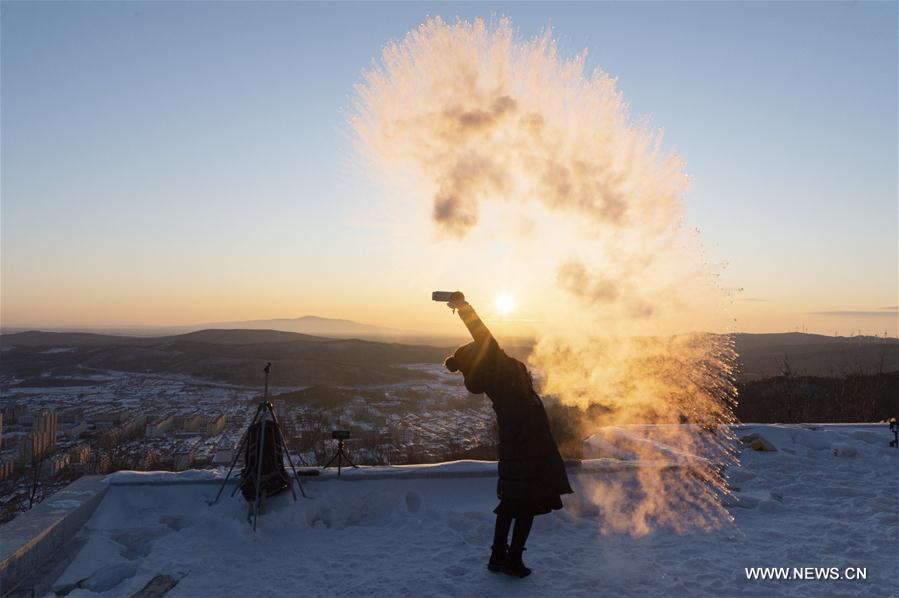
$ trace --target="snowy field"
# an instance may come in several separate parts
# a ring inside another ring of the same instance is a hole
[[[662,529],[641,538],[599,534],[597,514],[578,502],[586,493],[565,498],[568,510],[537,518],[524,560],[535,572],[521,581],[485,569],[492,536],[495,479],[488,477],[385,479],[378,476],[354,476],[357,481],[324,479],[305,484],[312,499],[293,502],[289,493],[272,498],[255,534],[246,522],[246,503],[226,495],[212,508],[204,503],[217,492],[217,485],[189,482],[210,475],[198,472],[162,475],[114,474],[108,495],[81,533],[86,543],[53,587],[68,590],[71,597],[130,596],[156,575],[165,574],[180,580],[167,597],[340,595],[344,596],[484,596],[512,594],[530,596],[895,596],[899,582],[899,467],[899,450],[889,448],[886,426],[743,426],[739,433],[759,432],[779,450],[771,452],[742,451],[742,465],[728,472],[735,494],[730,510],[736,520],[733,527],[678,535]],[[751,567],[865,568],[866,580],[747,580],[745,569]],[[577,493],[599,476],[609,479],[629,474],[606,459],[600,473],[571,475]],[[461,463],[432,469],[484,472],[485,464]],[[396,473],[414,474],[422,471],[404,467]],[[135,478],[158,482],[134,486]]]

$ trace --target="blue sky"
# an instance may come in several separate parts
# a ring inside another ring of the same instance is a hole
[[[387,40],[399,38],[429,15],[464,18],[507,14],[527,37],[551,24],[563,54],[589,49],[589,62],[616,77],[634,116],[647,115],[684,158],[693,184],[687,196],[689,224],[700,229],[711,261],[728,263],[724,284],[743,288],[738,327],[749,330],[782,330],[799,326],[826,333],[897,331],[895,312],[877,313],[897,302],[897,5],[893,3],[210,3],[2,3],[2,324],[25,325],[178,323],[316,314],[393,323],[390,308],[359,299],[358,286],[376,284],[375,270],[394,253],[377,228],[354,225],[366,215],[367,182],[357,174],[347,126],[354,84]],[[817,313],[852,310],[855,316]]]

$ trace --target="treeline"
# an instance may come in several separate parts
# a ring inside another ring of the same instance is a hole
[[[899,372],[867,374],[852,374],[840,377],[800,376],[787,371],[782,375],[761,380],[738,384],[738,405],[734,413],[740,421],[758,423],[835,423],[876,422],[899,416]]]

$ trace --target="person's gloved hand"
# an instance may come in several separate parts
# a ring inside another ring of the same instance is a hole
[[[455,310],[463,306],[467,305],[465,298],[463,293],[457,291],[453,293],[453,296],[447,304],[450,309]]]

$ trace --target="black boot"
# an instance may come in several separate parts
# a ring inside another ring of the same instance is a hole
[[[491,555],[487,567],[491,572],[499,572],[503,567],[506,561],[508,548],[506,545],[497,546],[493,545]]]
[[[522,578],[526,577],[531,573],[531,569],[525,566],[522,560],[522,554],[525,548],[516,549],[514,546],[509,551],[503,568],[503,572],[516,577]]]

